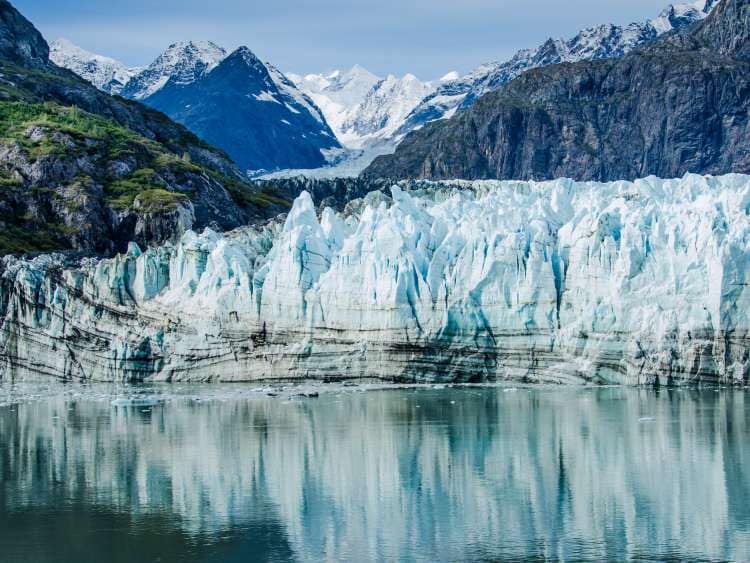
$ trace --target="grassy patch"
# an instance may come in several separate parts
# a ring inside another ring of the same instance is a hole
[[[292,204],[291,202],[279,196],[277,191],[273,188],[268,187],[258,191],[254,190],[249,186],[228,178],[222,177],[217,179],[222,182],[232,198],[238,206],[245,208],[254,207],[266,208],[272,206],[278,206],[284,208],[291,208]]]
[[[21,181],[11,175],[7,170],[0,168],[0,188],[9,188],[19,187],[23,184]]]
[[[137,198],[140,203],[140,209],[148,213],[159,213],[171,211],[177,208],[178,204],[185,203],[190,200],[185,194],[172,192],[162,189],[150,189],[137,194]]]
[[[114,181],[109,184],[105,187],[105,199],[108,205],[117,210],[123,210],[131,207],[134,201],[135,197],[144,191],[162,189],[163,185],[157,178],[156,170],[149,168],[142,168],[135,171],[126,178]]]
[[[60,237],[53,227],[40,225],[36,228],[23,227],[19,225],[7,225],[0,230],[0,255],[12,253],[47,252],[69,249],[69,245]]]

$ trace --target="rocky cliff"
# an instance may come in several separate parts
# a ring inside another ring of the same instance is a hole
[[[723,0],[704,21],[685,31],[668,34],[652,45],[632,52],[619,59],[556,65],[527,72],[498,91],[482,97],[471,109],[446,121],[432,124],[408,136],[394,155],[378,158],[364,174],[387,177],[537,179],[569,177],[579,180],[633,179],[653,174],[663,177],[677,177],[687,172],[718,174],[750,171],[750,62],[748,58],[748,0]]]
[[[136,246],[113,259],[73,262],[61,256],[3,260],[0,281],[0,378],[15,379],[43,376],[80,380],[238,380],[375,378],[390,381],[493,381],[505,379],[539,382],[650,383],[713,382],[747,385],[750,375],[750,275],[744,266],[750,259],[750,176],[731,175],[720,178],[693,176],[667,181],[649,178],[632,183],[516,182],[464,182],[459,190],[441,184],[409,193],[395,186],[390,197],[375,192],[340,215],[327,208],[318,217],[309,194],[302,193],[284,222],[239,230],[228,236],[188,231],[177,244],[142,251]]]

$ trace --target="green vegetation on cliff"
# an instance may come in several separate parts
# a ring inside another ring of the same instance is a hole
[[[218,210],[227,209],[225,228],[231,228],[256,217],[262,217],[268,208],[275,213],[289,208],[289,201],[274,195],[272,190],[262,191],[236,179],[194,163],[188,153],[176,154],[157,141],[145,137],[107,118],[53,102],[15,101],[0,101],[0,253],[34,252],[102,246],[95,232],[107,231],[97,222],[108,221],[116,235],[118,218],[169,213],[180,203],[192,202],[198,210],[208,202]],[[207,216],[208,220],[219,222],[223,218]],[[127,232],[122,235],[124,245]]]
[[[0,0],[0,254],[71,249],[85,253],[109,254],[124,250],[131,240],[142,246],[160,243],[180,235],[187,228],[200,230],[207,226],[226,230],[268,218],[288,209],[288,202],[272,198],[249,183],[228,156],[159,112],[132,101],[108,95],[67,70],[58,67],[49,61],[49,47],[39,31],[8,2]],[[184,211],[173,213],[179,204]]]

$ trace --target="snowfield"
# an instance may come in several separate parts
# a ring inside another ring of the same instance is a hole
[[[133,245],[128,253],[109,260],[87,260],[76,267],[65,267],[59,255],[27,260],[4,258],[0,288],[0,378],[47,376],[86,379],[232,380],[373,378],[389,381],[449,382],[513,380],[568,383],[747,382],[750,365],[750,269],[750,176],[706,177],[691,175],[675,180],[646,179],[605,184],[560,180],[549,182],[462,182],[409,193],[394,185],[390,199],[379,192],[351,205],[348,216],[325,209],[319,215],[308,193],[300,195],[286,219],[263,228],[248,228],[226,235],[187,232],[177,244],[142,251]]]

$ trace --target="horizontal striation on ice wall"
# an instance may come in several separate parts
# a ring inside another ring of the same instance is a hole
[[[51,376],[78,379],[234,380],[375,378],[398,381],[479,381],[503,379],[562,382],[635,383],[696,381],[747,382],[750,365],[750,276],[747,269],[750,257],[750,176],[709,177],[689,175],[681,179],[607,183],[478,181],[409,192],[394,186],[391,198],[369,196],[354,214],[340,215],[327,208],[319,216],[308,193],[299,196],[284,223],[227,234],[188,232],[179,243],[141,252],[134,244],[124,256],[66,267],[60,255],[27,260],[4,258],[0,288],[0,377]]]

